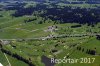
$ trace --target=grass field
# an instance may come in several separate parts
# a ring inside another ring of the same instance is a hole
[[[45,55],[50,58],[52,57],[59,58],[57,59],[62,58],[63,60],[63,57],[68,55],[69,53],[69,58],[86,58],[84,57],[90,58],[94,58],[96,59],[94,63],[90,64],[92,63],[88,64],[87,62],[87,64],[83,63],[82,65],[91,66],[92,64],[92,66],[96,65],[99,66],[99,64],[100,56],[96,55],[87,54],[86,51],[88,47],[88,49],[92,49],[96,48],[97,55],[98,54],[100,53],[99,50],[100,49],[99,46],[100,41],[95,39],[95,37],[94,37],[89,40],[88,37],[84,37],[79,39],[80,38],[73,37],[75,38],[66,38],[68,39],[64,38],[55,40],[39,41],[41,40],[26,41],[18,42],[11,43],[11,45],[9,45],[3,46],[3,50],[4,49],[11,52],[12,54],[16,54],[23,57],[24,58],[29,59],[27,58],[31,58],[31,61],[37,66],[43,65],[41,62],[40,64],[41,60],[42,59],[40,59],[42,55]],[[77,48],[75,47],[79,46],[83,48],[84,48],[84,52],[77,50]],[[67,65],[71,65],[74,66],[79,65],[79,63],[75,64],[67,64]],[[56,66],[61,66],[61,65],[65,66],[66,64],[56,64]],[[57,52],[52,52],[53,50],[57,50]],[[55,45],[57,45],[58,43],[58,46],[55,47]],[[95,41],[95,45],[94,43]]]

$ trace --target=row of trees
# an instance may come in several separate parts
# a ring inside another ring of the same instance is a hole
[[[18,55],[18,54],[7,50],[3,48],[1,48],[1,51],[15,58],[17,58],[17,59],[22,61],[26,63],[30,66],[35,66],[32,61],[31,58],[26,58],[20,55]]]
[[[91,50],[93,49],[86,49],[81,47],[77,47],[77,50],[84,52],[87,54],[94,55],[96,55],[96,50],[95,49]]]

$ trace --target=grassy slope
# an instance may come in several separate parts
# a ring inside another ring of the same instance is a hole
[[[4,66],[8,65],[7,61],[4,55],[1,51],[0,49],[0,64],[1,62]]]
[[[19,65],[24,66],[29,66],[27,64],[14,58],[8,55],[7,56],[12,66],[21,66]],[[0,50],[0,63],[1,63],[5,66],[9,65],[8,64],[8,62],[6,58],[2,52]]]

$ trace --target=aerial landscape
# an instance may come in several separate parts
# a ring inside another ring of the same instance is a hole
[[[0,66],[100,66],[100,0],[0,0]]]

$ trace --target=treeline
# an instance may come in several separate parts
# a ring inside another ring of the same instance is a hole
[[[37,66],[35,65],[34,64],[31,59],[32,58],[27,59],[22,56],[18,55],[17,53],[13,53],[10,51],[6,50],[3,48],[1,48],[1,51],[15,58],[17,58],[17,59],[22,61],[26,63],[30,66]]]
[[[96,55],[97,51],[96,53],[96,48],[92,49],[86,49],[78,46],[77,49],[78,50],[82,52],[83,52],[87,53],[85,54]]]

